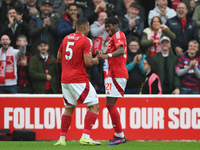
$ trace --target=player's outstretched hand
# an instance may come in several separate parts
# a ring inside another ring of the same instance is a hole
[[[97,49],[95,51],[95,55],[97,55],[101,53],[101,50]]]
[[[100,59],[108,59],[108,55],[106,54],[101,53],[97,55],[97,58]]]

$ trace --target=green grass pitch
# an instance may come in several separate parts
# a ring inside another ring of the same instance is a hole
[[[108,142],[102,142],[102,145],[98,146],[83,146],[78,143],[80,142],[75,142],[69,141],[65,142],[68,144],[65,146],[56,146],[52,145],[57,141],[33,141],[29,142],[25,141],[1,141],[0,144],[0,150],[200,150],[200,142],[144,142],[128,141],[127,143],[118,145],[110,146],[109,147]]]

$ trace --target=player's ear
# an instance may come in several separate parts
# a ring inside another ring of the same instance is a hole
[[[48,49],[47,47],[48,51],[49,49],[49,45],[47,44]]]
[[[116,27],[114,28],[118,28],[119,25],[117,24],[113,25]]]

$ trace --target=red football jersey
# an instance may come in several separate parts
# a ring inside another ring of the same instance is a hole
[[[108,49],[107,54],[115,52],[118,49],[116,48],[122,45],[123,46],[125,51],[124,55],[122,55],[118,57],[108,58],[109,69],[108,73],[108,77],[124,78],[128,79],[128,72],[126,67],[127,55],[127,49],[126,38],[123,32],[119,31],[118,30],[111,38],[108,47]]]
[[[85,65],[83,54],[91,54],[92,42],[90,39],[83,35],[79,33],[72,33],[64,38],[60,47],[59,50],[62,54],[62,68],[61,83],[85,83],[85,82],[88,78],[88,76],[86,72],[86,67],[87,69],[86,63]]]

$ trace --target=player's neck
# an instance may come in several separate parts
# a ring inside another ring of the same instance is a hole
[[[79,33],[85,36],[85,33],[82,31],[77,30],[76,33]]]

